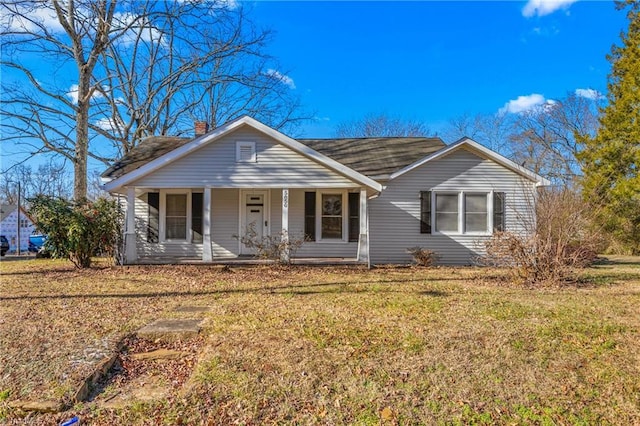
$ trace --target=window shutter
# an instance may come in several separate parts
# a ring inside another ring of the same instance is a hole
[[[427,234],[432,234],[431,217],[431,191],[420,191],[420,233]]]
[[[150,192],[147,194],[148,198],[148,212],[147,235],[147,242],[152,243],[159,243],[159,212],[160,196],[159,192]]]
[[[360,193],[348,193],[348,204],[349,212],[348,210],[349,224],[348,233],[350,242],[358,242],[359,240],[360,228],[359,217],[360,197]]]
[[[202,231],[203,223],[203,193],[192,193],[192,197],[191,202],[192,208],[191,212],[192,214],[192,243],[202,243],[203,241]]]
[[[493,199],[493,225],[494,231],[503,231],[506,229],[505,214],[505,202],[506,198],[505,196],[505,192],[494,192]]]
[[[305,228],[304,226],[305,239],[309,241],[315,241],[316,231],[315,227],[316,221],[316,192],[305,192]]]

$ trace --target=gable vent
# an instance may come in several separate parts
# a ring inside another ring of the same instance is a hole
[[[255,142],[236,142],[236,162],[256,162]]]

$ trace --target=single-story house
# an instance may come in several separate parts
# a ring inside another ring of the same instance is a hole
[[[36,228],[31,218],[21,205],[19,210],[17,205],[10,205],[2,204],[0,207],[0,235],[4,235],[10,243],[10,252],[17,252],[18,244],[18,227],[20,227],[19,235],[20,243],[20,250],[27,253],[29,245],[29,238]],[[18,211],[21,213],[18,215]]]
[[[199,260],[209,262],[250,256],[253,251],[238,238],[251,229],[260,237],[281,235],[292,239],[305,237],[306,241],[292,256],[301,259],[348,259],[366,264],[409,263],[412,259],[406,249],[417,246],[436,251],[442,264],[470,264],[482,251],[481,242],[497,230],[526,231],[526,222],[532,220],[536,187],[550,184],[547,180],[468,138],[446,145],[438,138],[410,137],[390,138],[294,139],[248,116],[243,116],[209,132],[204,123],[196,123],[196,138],[149,137],[103,173],[104,189],[126,201],[125,262],[130,264],[157,261]]]

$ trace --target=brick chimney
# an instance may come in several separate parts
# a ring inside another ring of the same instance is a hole
[[[195,136],[198,137],[203,135],[207,133],[209,129],[209,125],[207,122],[203,121],[195,121],[194,125],[195,129]]]

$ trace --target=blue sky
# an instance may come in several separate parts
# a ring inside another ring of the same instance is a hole
[[[301,98],[304,108],[315,115],[315,120],[304,125],[296,135],[308,137],[333,137],[337,124],[371,114],[384,113],[426,123],[435,132],[442,133],[450,119],[465,114],[491,114],[502,110],[515,113],[576,91],[588,96],[606,93],[607,74],[610,68],[605,56],[627,26],[625,12],[615,11],[614,2],[562,0],[488,1],[457,2],[414,1],[406,2],[371,2],[255,1],[242,4],[250,10],[251,17],[260,27],[272,29],[275,34],[268,53],[279,59],[282,67],[273,71]],[[2,146],[2,169],[23,159],[23,155],[10,155],[14,149]],[[103,171],[105,165],[90,161],[90,169]],[[239,0],[225,0],[233,7]]]
[[[301,97],[305,106],[316,113],[316,121],[303,127],[302,132],[306,137],[331,137],[338,123],[381,112],[426,122],[433,131],[442,131],[449,119],[463,114],[492,113],[506,107],[514,111],[531,104],[559,98],[578,89],[591,89],[605,94],[607,75],[611,65],[604,58],[627,25],[624,11],[616,11],[613,2],[553,0],[521,1],[423,2],[257,2],[252,5],[252,14],[260,25],[273,29],[277,33],[269,51],[282,62],[287,81]]]

